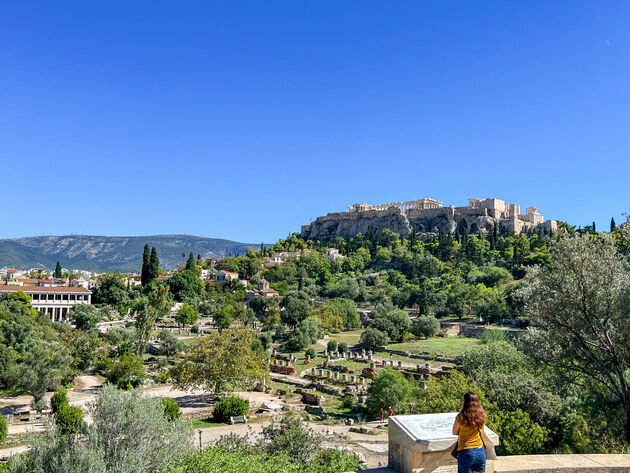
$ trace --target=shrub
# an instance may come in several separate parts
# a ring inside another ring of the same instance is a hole
[[[55,422],[61,434],[66,435],[73,435],[79,432],[83,419],[83,413],[81,409],[77,407],[70,406],[66,404],[60,407],[56,414]]]
[[[480,338],[482,343],[486,344],[506,341],[507,337],[507,332],[503,330],[497,329],[486,329],[482,334]]]
[[[396,414],[403,414],[409,412],[409,404],[414,394],[414,387],[410,381],[405,378],[403,374],[391,368],[386,368],[374,378],[373,382],[368,390],[367,407],[368,411],[374,419],[377,417],[381,409],[385,410],[391,406]]]
[[[180,408],[176,400],[169,398],[162,398],[161,400],[164,407],[164,414],[166,418],[170,421],[181,418],[181,413]]]
[[[160,350],[160,354],[167,356],[172,356],[185,349],[187,345],[183,341],[178,339],[173,333],[163,328],[159,333],[157,337],[161,344]]]
[[[122,389],[127,389],[131,387],[137,387],[143,383],[145,376],[142,359],[138,357],[125,355],[119,358],[106,360],[105,365],[105,375],[108,381],[113,384]]]
[[[383,347],[388,344],[388,339],[387,334],[375,328],[369,327],[361,334],[360,341],[361,346],[367,350],[376,351],[379,347]]]
[[[301,322],[297,325],[294,331],[290,336],[287,343],[287,347],[292,351],[300,351],[316,342],[321,337],[321,331],[317,323],[313,320],[308,319]]]
[[[67,391],[63,388],[59,388],[53,395],[50,402],[52,411],[55,415],[61,408],[68,405]]]
[[[8,424],[5,418],[1,413],[0,415],[0,443],[2,443],[6,438],[8,434]]]
[[[340,342],[337,347],[337,350],[341,353],[345,353],[348,351],[348,347],[347,343],[343,342]]]
[[[336,341],[334,340],[332,340],[327,343],[327,351],[330,352],[335,352],[337,349],[338,345]]]
[[[309,348],[305,350],[305,356],[307,356],[313,359],[316,357],[316,353],[314,349],[313,348]]]
[[[356,397],[352,396],[345,396],[342,400],[342,406],[347,409],[351,409],[355,407],[357,405],[357,401]]]
[[[433,316],[428,315],[419,317],[413,325],[412,330],[413,334],[419,337],[427,338],[435,336],[439,332],[440,328],[440,324],[438,320]]]
[[[499,454],[514,455],[526,455],[540,452],[549,440],[549,430],[532,421],[527,413],[518,409],[513,412],[497,412],[492,420],[493,426],[501,439],[501,443],[497,448]]]
[[[29,455],[16,456],[11,472],[16,473],[36,472],[65,473],[106,472],[110,473],[149,472],[166,471],[168,465],[190,454],[192,431],[190,423],[180,420],[169,422],[164,415],[163,406],[159,399],[143,397],[140,390],[118,391],[110,384],[105,384],[90,407],[91,424],[83,426],[86,436],[67,436],[61,434],[60,429],[53,427],[42,434],[29,438],[31,448]]]
[[[309,463],[315,456],[318,452],[321,445],[322,439],[320,435],[313,432],[305,426],[301,418],[294,416],[287,416],[278,421],[272,420],[271,424],[263,428],[260,444],[261,448],[269,454],[287,454],[292,460],[303,463]]]
[[[215,405],[214,416],[217,420],[224,422],[229,421],[229,418],[235,416],[242,416],[247,414],[249,410],[249,401],[237,396],[230,396],[221,400]]]
[[[332,473],[348,471],[357,471],[360,466],[359,457],[351,452],[334,449],[326,450],[320,450],[314,459],[308,465],[292,460],[287,454],[274,453],[269,455],[252,452],[248,447],[226,449],[221,446],[206,448],[201,452],[197,452],[175,465],[171,472],[176,473],[231,473],[235,472],[244,473]]]

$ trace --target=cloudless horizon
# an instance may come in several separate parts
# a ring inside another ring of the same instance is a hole
[[[352,203],[381,203],[433,197],[449,205],[465,206],[469,197],[496,197],[525,207],[537,206],[545,217],[583,226],[595,221],[599,230],[607,230],[612,216],[620,224],[630,207],[630,3],[625,1],[571,1],[545,2],[459,1],[341,2],[321,1],[225,2],[12,2],[0,6],[0,176],[4,192],[0,239],[51,234],[125,235],[189,234],[247,242],[275,242],[325,213],[343,211]]]

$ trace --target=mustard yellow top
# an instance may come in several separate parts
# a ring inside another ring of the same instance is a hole
[[[460,423],[459,429],[458,446],[458,450],[462,450],[483,447],[483,442],[480,435],[479,429],[465,423]]]

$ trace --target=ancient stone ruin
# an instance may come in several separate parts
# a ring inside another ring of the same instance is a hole
[[[376,234],[388,229],[405,237],[410,235],[412,231],[423,233],[454,233],[465,228],[469,234],[490,235],[496,228],[498,234],[514,234],[542,232],[546,234],[554,234],[558,228],[556,220],[545,221],[544,216],[538,213],[538,207],[527,207],[525,214],[521,214],[520,204],[509,204],[502,200],[494,198],[480,199],[470,197],[468,206],[460,207],[451,206],[443,207],[443,203],[434,199],[424,198],[419,200],[376,205],[356,204],[349,206],[347,212],[329,213],[302,227],[301,238],[324,241],[333,239],[339,236],[346,238],[353,237],[360,233],[367,234],[370,230]]]

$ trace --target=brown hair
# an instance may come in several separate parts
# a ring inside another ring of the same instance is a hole
[[[471,392],[467,392],[464,396],[464,404],[458,416],[460,423],[469,425],[477,429],[481,429],[487,420],[487,415],[481,404],[478,396]]]

